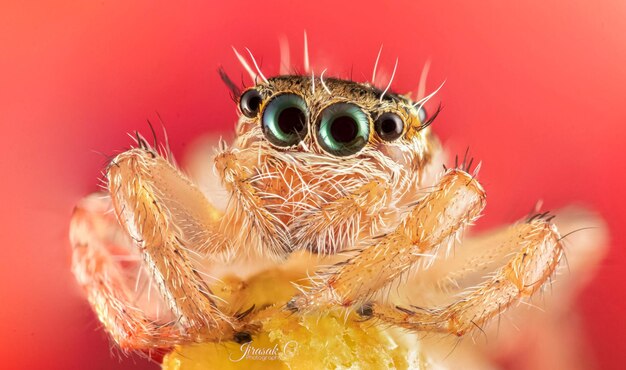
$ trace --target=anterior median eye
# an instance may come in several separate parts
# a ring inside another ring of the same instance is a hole
[[[370,129],[368,115],[361,108],[354,104],[348,103],[336,103],[326,108],[322,111],[317,132],[318,141],[324,150],[332,154],[340,156],[347,156],[355,153],[362,149],[368,142]]]
[[[275,97],[268,103],[263,112],[262,123],[263,132],[268,140],[275,145],[283,147],[289,147],[295,145],[307,135],[307,109],[306,102],[299,96],[295,94],[282,94]]]

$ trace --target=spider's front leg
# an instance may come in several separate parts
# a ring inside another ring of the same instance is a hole
[[[115,247],[118,227],[111,218],[93,206],[95,201],[77,208],[72,221],[71,235],[74,248],[74,271],[99,317],[121,347],[127,349],[140,349],[170,346],[181,342],[218,340],[233,333],[238,323],[218,309],[216,298],[202,278],[194,260],[199,251],[216,253],[226,252],[231,244],[217,231],[221,215],[195,186],[170,163],[138,138],[140,147],[122,153],[113,160],[107,169],[108,187],[116,218],[134,243],[125,240],[126,247]],[[116,263],[114,249],[131,250],[130,244],[134,244],[143,261],[142,268],[146,268],[173,316],[170,322],[160,323],[150,318],[135,305],[131,298],[133,292],[123,267]]]
[[[509,229],[509,239],[502,244],[501,249],[507,249],[511,246],[521,248],[505,265],[496,271],[492,278],[480,285],[465,297],[447,306],[431,309],[414,308],[410,309],[376,303],[367,306],[365,316],[373,316],[385,322],[414,330],[450,333],[460,336],[475,328],[479,328],[495,316],[499,314],[523,297],[532,295],[546,282],[555,271],[563,252],[561,238],[555,226],[541,217],[535,217],[527,222],[516,225]]]
[[[409,212],[395,230],[378,238],[369,246],[359,252],[356,256],[321,273],[325,277],[315,287],[290,301],[289,308],[296,310],[331,305],[349,306],[364,302],[369,296],[387,286],[416,264],[435,253],[437,247],[455,237],[457,233],[479,216],[485,204],[485,194],[479,183],[468,173],[459,169],[451,169],[446,172],[433,191],[420,200]]]
[[[434,190],[417,204],[394,231],[382,236],[370,246],[362,250],[354,257],[323,272],[323,280],[311,289],[296,297],[289,304],[290,309],[301,309],[332,305],[350,306],[363,303],[374,293],[389,285],[426,256],[430,257],[436,253],[435,249],[480,215],[485,203],[485,193],[475,179],[463,170],[453,169],[447,171]],[[497,249],[522,249],[488,281],[461,300],[446,307],[433,309],[409,309],[377,303],[368,303],[359,308],[359,313],[366,317],[375,317],[383,321],[414,330],[445,332],[462,335],[474,327],[478,327],[507,308],[521,297],[531,295],[547,281],[556,268],[562,253],[562,248],[556,227],[541,217],[536,217],[527,223],[517,225],[510,230],[511,236]]]

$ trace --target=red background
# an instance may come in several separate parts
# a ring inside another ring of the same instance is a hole
[[[481,178],[489,194],[489,204],[480,225],[484,227],[514,220],[528,211],[537,199],[545,199],[545,208],[552,209],[574,202],[582,202],[599,210],[611,226],[612,248],[595,281],[578,301],[585,318],[585,328],[602,369],[621,368],[626,359],[624,273],[626,265],[624,181],[626,121],[626,3],[622,1],[568,1],[484,2],[479,6],[461,2],[361,1],[350,4],[339,1],[245,1],[175,5],[158,1],[108,2],[59,2],[40,6],[12,5],[4,1],[0,6],[0,177],[1,231],[0,238],[0,363],[11,369],[105,369],[153,366],[140,359],[119,361],[74,283],[69,268],[68,220],[76,200],[94,189],[105,159],[92,150],[113,153],[131,143],[125,132],[137,129],[147,132],[146,118],[156,120],[156,111],[164,118],[175,154],[182,156],[188,143],[204,132],[232,130],[236,114],[226,89],[215,71],[222,64],[237,80],[242,72],[229,46],[250,47],[269,75],[278,71],[278,37],[285,34],[291,41],[294,63],[302,63],[302,31],[308,30],[313,65],[344,76],[352,69],[355,79],[368,79],[380,44],[385,46],[381,63],[389,72],[397,55],[400,62],[393,87],[400,92],[416,88],[422,64],[431,58],[430,91],[446,78],[447,83],[438,97],[446,106],[434,129],[454,152],[462,152],[467,145],[483,163]]]

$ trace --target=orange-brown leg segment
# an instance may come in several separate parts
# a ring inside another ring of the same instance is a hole
[[[218,219],[208,211],[212,208],[201,193],[167,161],[151,150],[138,148],[118,155],[108,169],[109,190],[118,219],[140,249],[146,266],[152,273],[161,293],[182,326],[193,331],[207,330],[224,331],[230,327],[228,320],[217,308],[214,297],[192,262],[194,250],[198,248],[192,244],[196,229],[205,232],[212,232],[206,240],[217,241],[214,245],[224,247],[228,244],[219,234],[215,223]],[[186,228],[192,228],[191,237],[185,233]]]
[[[211,206],[201,192],[169,162],[139,139],[140,148],[132,149],[117,156],[107,168],[108,187],[115,215],[121,226],[122,234],[127,235],[126,244],[135,244],[134,253],[142,258],[141,268],[148,271],[151,281],[155,283],[162,299],[168,307],[172,317],[171,321],[164,323],[147,317],[134,307],[131,297],[138,292],[133,292],[121,266],[112,258],[107,239],[113,231],[106,233],[94,226],[93,219],[104,225],[104,215],[80,209],[75,213],[71,230],[74,248],[74,271],[101,320],[122,348],[133,349],[163,347],[182,342],[215,340],[232,335],[234,321],[218,309],[215,298],[201,276],[195,261],[203,252],[225,253],[231,244],[217,232],[220,213]],[[109,218],[109,227],[114,228]]]
[[[147,349],[172,346],[186,336],[182,328],[169,324],[163,325],[134,305],[133,298],[137,293],[133,291],[131,281],[125,276],[124,269],[115,258],[130,256],[130,251],[124,247],[126,240],[118,234],[120,229],[112,215],[106,213],[110,208],[110,199],[103,194],[94,194],[81,201],[74,211],[70,227],[70,239],[73,247],[72,270],[78,281],[85,291],[88,299],[99,319],[122,349]]]
[[[561,238],[554,225],[541,218],[536,218],[526,223],[515,225],[511,230],[511,239],[505,243],[518,245],[521,249],[510,259],[506,265],[497,270],[493,277],[459,300],[447,306],[433,309],[406,308],[375,303],[369,305],[362,311],[365,315],[374,317],[382,321],[410,329],[421,331],[451,333],[460,336],[475,328],[480,328],[490,320],[524,297],[530,296],[544,285],[555,271],[563,252]]]
[[[425,196],[410,211],[394,231],[380,237],[370,246],[359,252],[356,256],[325,271],[322,280],[315,287],[292,300],[289,308],[300,309],[330,305],[349,306],[363,301],[398,278],[413,266],[425,260],[425,256],[436,253],[437,247],[454,238],[456,234],[480,215],[485,203],[485,195],[483,189],[473,177],[466,172],[458,169],[452,169],[447,171],[432,192]]]

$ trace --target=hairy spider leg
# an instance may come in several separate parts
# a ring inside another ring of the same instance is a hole
[[[131,306],[121,277],[117,279],[116,268],[105,250],[89,240],[98,237],[91,231],[83,232],[73,226],[75,271],[106,326],[123,348],[130,349],[165,347],[175,343],[194,341],[198,342],[216,340],[234,334],[238,325],[238,321],[223,313],[218,307],[217,297],[213,295],[194,262],[204,257],[205,253],[227,253],[232,244],[219,233],[218,227],[221,216],[205,197],[176,167],[139,139],[140,147],[132,149],[118,155],[107,168],[108,187],[117,220],[138,248],[145,266],[175,318],[173,322],[165,324],[150,323],[139,313],[123,306]],[[85,211],[76,212],[73,223],[86,222]]]
[[[505,242],[504,249],[514,244],[521,249],[504,266],[497,270],[494,276],[464,297],[453,303],[443,307],[424,309],[415,307],[407,308],[377,303],[373,303],[368,307],[367,314],[387,323],[414,330],[450,333],[461,336],[473,329],[477,329],[494,317],[498,315],[525,296],[530,296],[543,286],[555,271],[563,253],[561,238],[555,226],[543,218],[535,218],[526,223],[515,225],[510,230],[510,239]]]
[[[360,251],[355,256],[320,273],[322,280],[317,282],[313,288],[294,298],[290,305],[295,309],[301,309],[332,305],[350,306],[364,301],[374,293],[387,286],[419,262],[430,261],[437,247],[454,238],[456,234],[478,217],[485,205],[485,193],[479,183],[467,172],[457,169],[451,169],[446,171],[434,190],[421,199],[410,211],[393,231],[380,237],[371,245]]]

